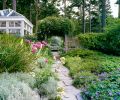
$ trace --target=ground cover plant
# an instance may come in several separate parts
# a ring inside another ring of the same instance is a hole
[[[11,74],[7,73],[2,73],[4,74],[0,74],[0,100],[38,100],[38,98],[36,98],[37,94],[38,93],[34,91],[31,86],[35,83],[35,81],[32,76],[29,75],[24,73],[15,73]],[[28,80],[29,78],[29,82]]]
[[[65,64],[70,70],[70,75],[72,76],[73,80],[73,85],[77,87],[77,88],[81,88],[84,90],[82,94],[84,99],[86,100],[90,100],[94,99],[95,100],[99,100],[103,99],[108,100],[114,99],[118,100],[119,98],[119,87],[120,82],[118,76],[119,78],[120,72],[119,74],[120,64],[120,57],[113,56],[111,55],[107,55],[100,52],[84,49],[79,49],[75,50],[72,50],[67,52],[67,53],[63,55],[61,55],[65,57]]]
[[[109,100],[119,100],[120,98],[120,71],[118,70],[116,71],[110,72],[105,79],[105,80],[97,82],[93,84],[90,84],[87,89],[87,90],[83,92],[83,98],[86,100],[93,100],[91,99],[98,100],[102,100],[100,99]]]

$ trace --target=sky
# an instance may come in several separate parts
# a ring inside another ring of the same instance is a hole
[[[110,0],[111,10],[112,10],[112,14],[114,17],[118,17],[118,6],[119,5],[115,4],[117,0]]]

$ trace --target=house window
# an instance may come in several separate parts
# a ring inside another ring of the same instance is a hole
[[[0,23],[0,27],[6,27],[6,21],[1,21]]]
[[[9,23],[9,27],[14,27],[14,21],[10,21]]]
[[[20,29],[9,29],[9,33],[15,33],[20,34]]]
[[[24,27],[26,30],[27,25],[28,24],[24,23]]]
[[[15,23],[15,27],[21,27],[21,21],[16,21]]]

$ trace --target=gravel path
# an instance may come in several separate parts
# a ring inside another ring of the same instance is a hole
[[[69,70],[65,67],[63,66],[59,60],[56,60],[52,67],[53,72],[55,72],[58,76],[59,80],[58,83],[58,87],[63,89],[63,93],[61,95],[62,100],[82,100],[80,93],[80,90],[75,88],[72,84],[72,80],[73,81],[71,77],[69,75]],[[54,57],[56,54],[59,55],[57,53],[53,53]]]

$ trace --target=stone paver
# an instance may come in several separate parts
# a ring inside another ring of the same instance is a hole
[[[82,98],[80,94],[81,91],[80,90],[75,88],[72,84],[72,79],[69,75],[69,70],[65,67],[62,65],[60,61],[55,61],[55,62],[52,67],[54,72],[58,74],[59,81],[58,82],[58,87],[63,88],[64,92],[61,96],[62,100],[82,100]],[[54,54],[53,54],[54,56],[56,55]],[[58,55],[57,52],[56,54]]]

